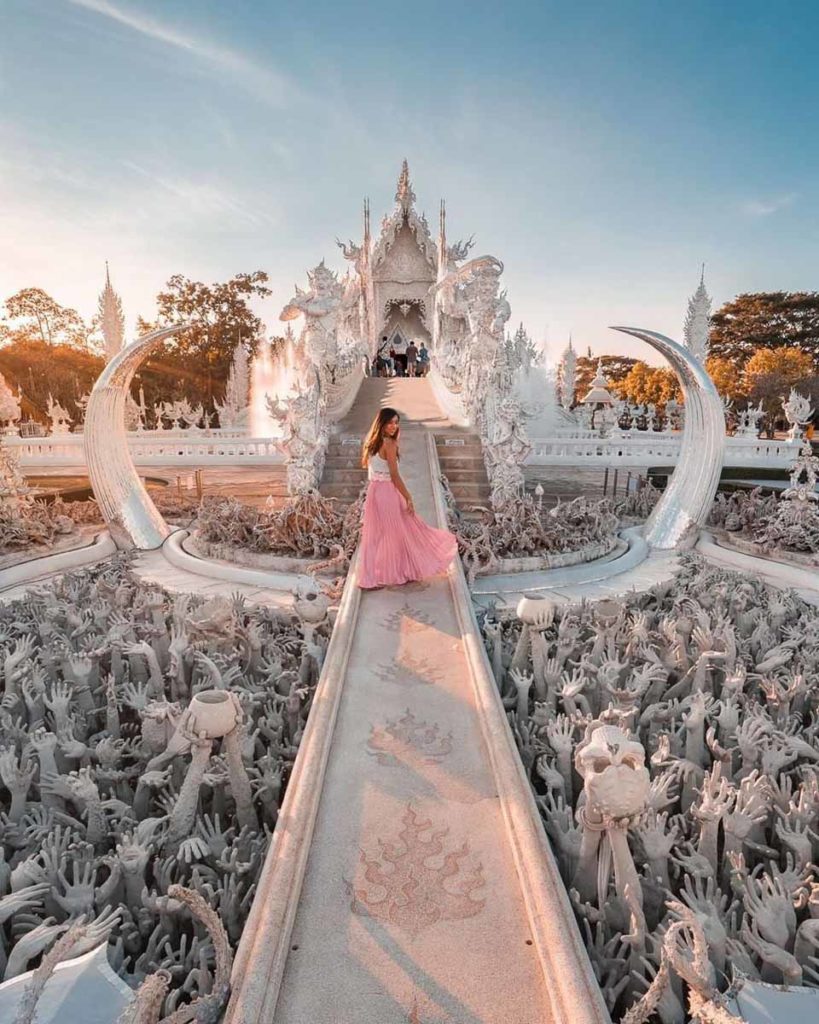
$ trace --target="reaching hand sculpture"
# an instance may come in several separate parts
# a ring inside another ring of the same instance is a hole
[[[108,943],[109,962],[135,987],[143,982],[133,1021],[217,1019],[225,1000],[231,948],[239,940],[302,731],[331,628],[323,596],[310,602],[304,616],[269,615],[235,600],[175,599],[144,585],[130,573],[125,555],[61,580],[44,592],[0,607],[0,665],[2,672],[0,771],[0,924],[7,921],[11,946],[0,950],[0,968],[8,979],[26,970],[28,961],[43,952],[51,965],[85,947],[58,945],[83,916],[86,938]],[[210,938],[184,914],[187,890],[197,890],[210,909],[204,925]]]
[[[818,987],[819,887],[815,866],[819,843],[819,612],[788,592],[772,590],[759,580],[736,576],[685,555],[674,587],[660,587],[613,602],[550,606],[546,616],[522,606],[518,617],[488,609],[483,615],[483,627],[502,698],[513,715],[514,733],[564,879],[574,887],[573,902],[612,1018],[635,1024],[657,1013],[662,1021],[684,1024],[686,1003],[703,1021],[733,1021],[721,995],[729,962],[753,979]]]

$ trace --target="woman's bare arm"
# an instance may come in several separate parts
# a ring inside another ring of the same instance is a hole
[[[388,464],[392,482],[406,500],[409,511],[414,511],[414,505],[411,497],[400,475],[397,456],[397,444],[391,439],[385,438],[382,444],[381,453]]]

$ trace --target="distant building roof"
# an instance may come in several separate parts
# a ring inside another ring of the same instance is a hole
[[[603,372],[602,365],[602,359],[598,361],[597,373],[592,383],[590,390],[582,400],[582,404],[595,404],[614,405],[614,400],[608,390],[608,382]]]

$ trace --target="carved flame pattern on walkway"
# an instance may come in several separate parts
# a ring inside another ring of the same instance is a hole
[[[478,915],[485,907],[485,899],[473,897],[474,892],[485,885],[481,863],[469,868],[463,863],[470,853],[468,841],[446,854],[443,839],[450,833],[448,828],[435,829],[431,820],[422,818],[408,804],[402,819],[404,825],[397,843],[379,838],[380,853],[372,858],[362,849],[360,858],[364,868],[363,877],[369,887],[354,886],[351,907],[354,913],[390,922],[414,937],[439,921],[466,919]],[[379,888],[384,895],[377,895]]]
[[[440,681],[443,677],[442,669],[434,665],[426,658],[416,656],[411,653],[407,653],[400,660],[389,663],[381,663],[374,672],[383,682],[392,682],[405,685],[420,684],[428,685]]]
[[[388,720],[383,726],[373,725],[368,742],[368,752],[374,755],[380,764],[387,766],[398,766],[409,760],[420,758],[422,762],[429,764],[437,763],[453,751],[453,733],[443,734],[438,724],[418,720],[407,707],[405,714],[398,719]]]
[[[426,626],[434,626],[434,619],[426,613],[411,606],[408,602],[404,602],[402,607],[384,617],[381,621],[381,625],[386,629],[392,632],[402,631],[408,633],[422,632]]]

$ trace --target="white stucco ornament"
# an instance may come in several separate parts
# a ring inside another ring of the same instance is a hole
[[[604,818],[632,818],[645,810],[650,784],[650,776],[645,764],[645,751],[641,743],[631,739],[625,731],[616,726],[600,725],[593,729],[585,741],[578,745],[575,756],[575,767],[584,781],[587,809],[598,812]]]

